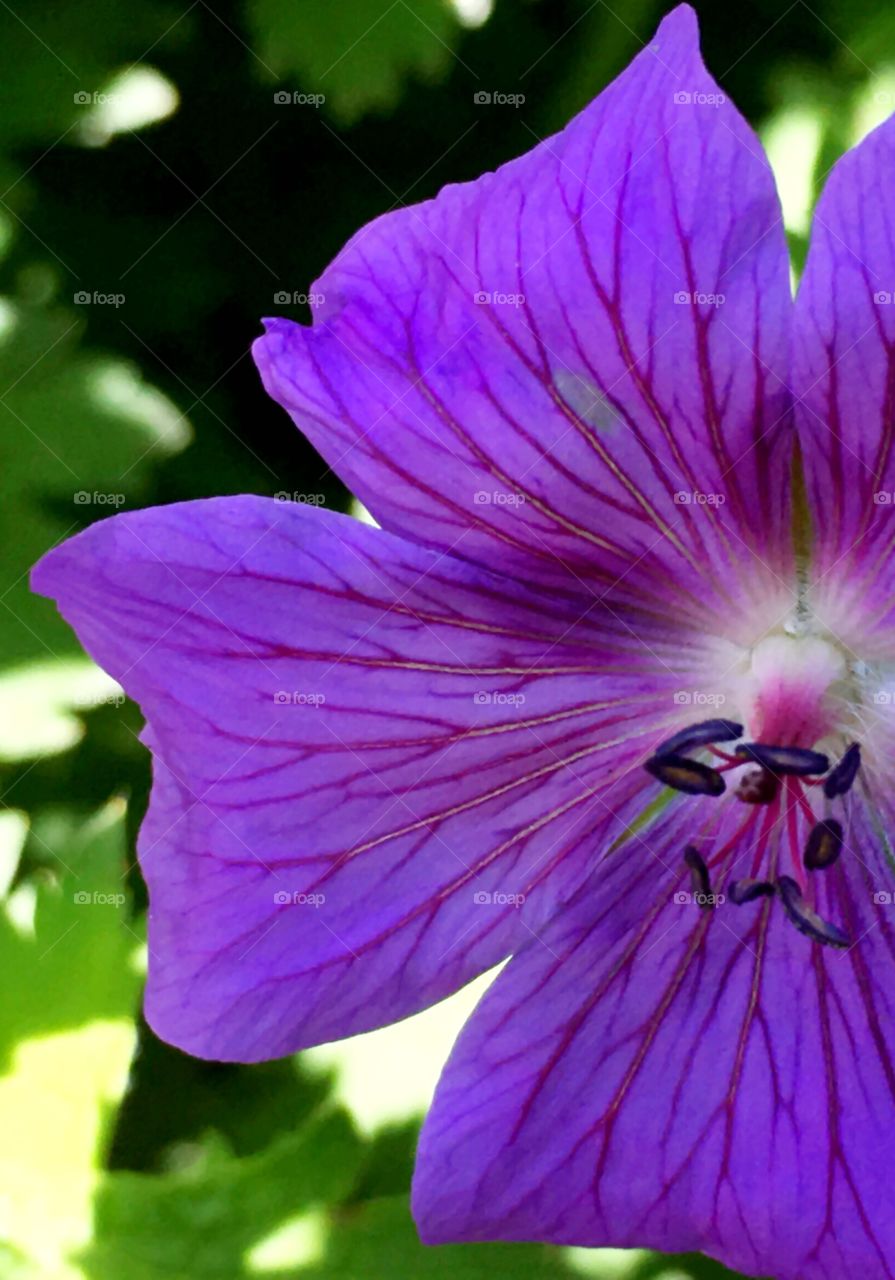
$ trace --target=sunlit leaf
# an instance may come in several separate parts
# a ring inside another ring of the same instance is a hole
[[[85,1273],[94,1280],[234,1280],[256,1273],[246,1257],[302,1212],[339,1200],[348,1193],[360,1163],[361,1145],[346,1115],[332,1111],[291,1135],[275,1140],[264,1153],[239,1159],[221,1153],[211,1154],[186,1171],[162,1175],[118,1173],[108,1175],[96,1200],[95,1242],[81,1258]]]
[[[77,824],[73,818],[55,825],[61,838],[52,842],[58,876],[41,876],[35,886],[33,922],[13,921],[0,911],[0,969],[5,975],[0,1020],[0,1185],[3,1189],[0,1241],[14,1254],[40,1267],[39,1274],[52,1278],[78,1274],[64,1262],[69,1250],[83,1245],[89,1233],[89,1210],[112,1109],[123,1092],[134,1041],[132,1017],[140,982],[135,957],[140,940],[127,922],[122,875],[124,868],[121,805],[113,805],[93,820]]]
[[[376,0],[343,0],[338,6],[318,4],[316,0],[248,0],[247,14],[258,57],[267,72],[287,82],[296,77],[295,101],[286,104],[283,95],[292,96],[292,90],[281,86],[278,101],[283,111],[316,108],[303,99],[309,93],[325,97],[325,107],[343,122],[350,122],[369,110],[385,111],[395,106],[406,82],[411,79],[433,80],[447,73],[459,29],[456,10],[444,0],[398,0],[387,6]]]
[[[88,521],[139,504],[146,476],[163,458],[184,446],[190,435],[186,424],[172,403],[143,380],[139,372],[128,363],[79,348],[78,342],[84,317],[92,306],[115,306],[114,302],[96,300],[96,291],[86,291],[74,297],[72,308],[35,309],[0,298],[0,650],[6,663],[28,656],[48,657],[76,651],[76,641],[50,603],[28,593],[28,568],[50,546]]]

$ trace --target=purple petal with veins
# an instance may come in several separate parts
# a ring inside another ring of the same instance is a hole
[[[895,172],[895,123],[886,123],[834,169],[821,201],[803,283],[793,307],[779,203],[761,145],[701,65],[694,12],[681,5],[623,74],[561,133],[494,173],[378,219],[356,234],[313,288],[323,299],[310,329],[278,318],[254,347],[265,385],[384,527],[374,530],[335,514],[244,496],[115,516],[49,553],[34,572],[97,661],[142,705],[155,778],[138,850],[150,892],[148,1018],[161,1037],[202,1056],[251,1062],[395,1021],[436,1001],[511,956],[457,1043],[421,1138],[414,1190],[415,1216],[425,1240],[522,1239],[704,1251],[743,1271],[790,1280],[895,1277],[895,1216],[885,1175],[895,1151],[894,935],[891,762],[895,755],[895,454],[895,216],[885,192]],[[792,466],[803,465],[811,519],[789,495]]]
[[[560,134],[474,184],[446,188],[433,202],[387,214],[358,233],[313,287],[325,298],[310,329],[276,318],[254,350],[266,386],[383,526],[469,559],[568,590],[588,583],[611,588],[614,598],[705,619],[707,609],[733,613],[777,604],[781,584],[763,566],[779,570],[789,563],[787,478],[789,395],[786,386],[790,304],[787,253],[773,180],[760,144],[702,66],[693,11],[681,6],[622,76]]]

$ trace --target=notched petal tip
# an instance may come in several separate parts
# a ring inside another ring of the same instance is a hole
[[[698,51],[700,31],[697,11],[688,3],[680,3],[663,18],[657,28],[654,38],[649,47],[660,46],[670,37],[696,45]]]

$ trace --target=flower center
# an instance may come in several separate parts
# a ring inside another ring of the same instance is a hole
[[[751,731],[758,740],[798,746],[811,747],[830,735],[841,718],[842,690],[848,672],[844,654],[830,642],[818,636],[795,636],[779,634],[767,637],[756,646],[751,655],[751,683],[754,690],[750,706],[744,708]]]
[[[821,637],[778,634],[762,639],[736,673],[736,698],[750,731],[739,720],[713,719],[686,724],[658,745],[644,766],[650,775],[677,792],[726,801],[710,810],[707,821],[683,851],[696,902],[709,908],[727,900],[739,908],[764,899],[776,899],[789,920],[814,942],[840,947],[851,945],[847,935],[818,912],[818,881],[839,858],[843,847],[843,824],[838,815],[862,765],[859,744],[843,736],[848,720],[848,665],[840,649]],[[730,836],[730,799],[744,805],[744,817]],[[721,880],[727,893],[712,893],[712,883]]]

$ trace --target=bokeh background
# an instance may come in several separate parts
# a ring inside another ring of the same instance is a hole
[[[150,781],[138,710],[84,657],[48,602],[28,596],[27,568],[51,544],[115,510],[229,492],[320,494],[327,505],[348,510],[350,498],[262,390],[247,351],[266,313],[307,320],[310,283],[353,231],[371,217],[493,168],[564,124],[647,42],[665,6],[646,0],[306,0],[137,0],[0,0],[0,1030],[0,1277],[4,1280],[238,1280],[242,1277],[308,1280],[545,1280],[719,1277],[730,1274],[706,1259],[504,1245],[425,1250],[417,1242],[406,1204],[416,1133],[443,1058],[483,984],[400,1026],[261,1067],[199,1063],[156,1041],[139,1016],[146,898],[132,852]],[[895,107],[895,11],[882,0],[799,0],[709,1],[699,4],[706,59],[724,88],[761,132],[778,173],[796,272],[804,256],[812,203],[828,166]]]

